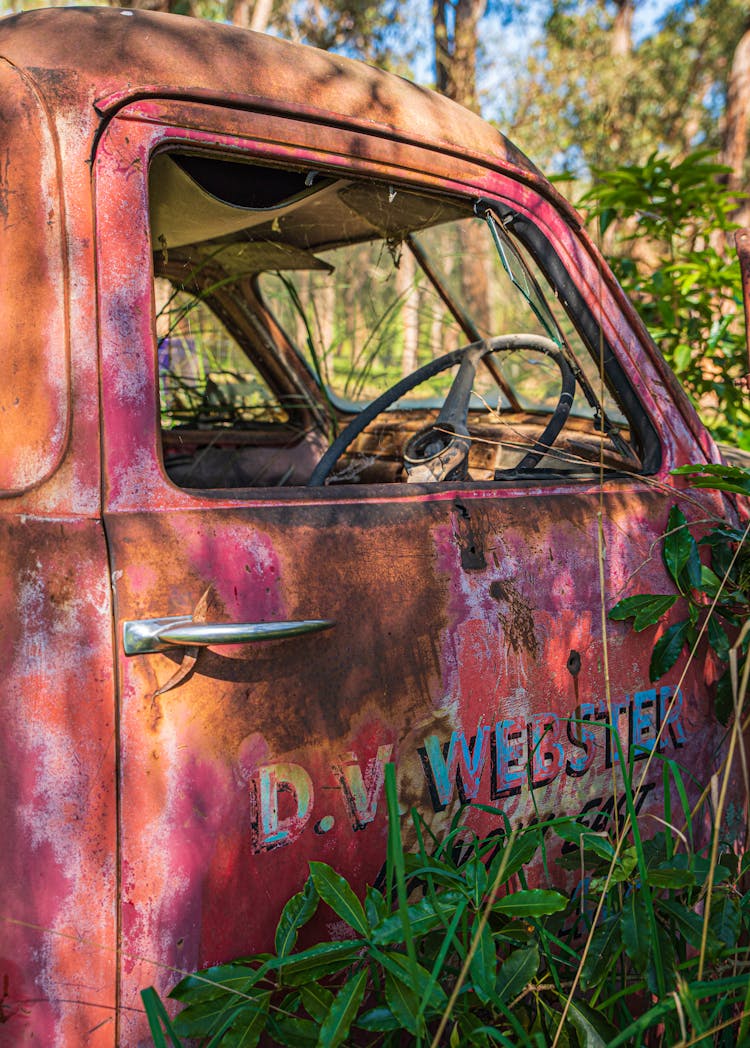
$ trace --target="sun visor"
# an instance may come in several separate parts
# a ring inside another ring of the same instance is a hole
[[[341,189],[339,197],[350,209],[363,218],[386,239],[399,240],[416,231],[466,216],[466,207],[446,201],[426,197],[390,187],[353,184]]]
[[[279,172],[229,162],[209,161],[198,167],[189,164],[190,158],[164,154],[156,156],[149,167],[150,219],[153,249],[175,248],[225,237],[268,222],[296,210],[311,196],[323,194],[335,188],[337,184],[325,179],[307,187],[303,173],[297,174],[297,184],[285,187],[285,196],[280,199],[268,199],[268,193],[252,192],[253,180],[260,188],[267,187],[269,181],[279,181]],[[226,167],[234,181],[234,187],[228,178],[212,179],[209,165],[213,165],[218,173]],[[244,201],[261,197],[263,206],[246,206]],[[211,192],[219,183],[228,201]]]

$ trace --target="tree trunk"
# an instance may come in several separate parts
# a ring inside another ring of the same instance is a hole
[[[611,53],[613,57],[626,57],[632,53],[632,27],[634,8],[633,0],[616,0],[616,11],[612,27],[611,46]]]
[[[405,377],[415,371],[418,365],[419,307],[419,293],[415,282],[416,274],[416,263],[412,251],[404,250],[401,255],[400,262],[396,277],[396,289],[403,304],[401,310],[403,343],[402,347],[401,374]]]
[[[747,191],[745,168],[748,149],[748,118],[750,111],[750,18],[749,18],[734,53],[727,85],[727,101],[723,145],[720,160],[732,169],[728,176],[728,187],[738,193]],[[742,201],[732,218],[741,225],[746,225],[750,220],[750,204],[746,201]]]
[[[453,3],[448,0],[433,0],[433,27],[438,90],[450,98],[478,112],[478,104],[476,92],[476,55],[478,35],[478,25],[486,6],[486,0],[457,0]]]
[[[485,0],[433,0],[434,38],[438,89],[452,99],[468,108],[479,111],[476,88],[476,54],[478,39],[478,25],[486,6]],[[486,231],[475,222],[461,229],[462,266],[461,281],[465,301],[479,329],[486,331],[489,311],[487,279],[483,253]]]
[[[255,0],[252,16],[249,27],[253,30],[261,32],[266,32],[270,19],[273,4],[273,0]],[[249,0],[244,0],[245,6],[249,7]]]

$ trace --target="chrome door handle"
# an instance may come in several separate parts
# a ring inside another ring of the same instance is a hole
[[[127,621],[123,623],[123,642],[125,654],[132,655],[158,652],[181,646],[200,646],[236,644],[291,637],[332,628],[336,623],[331,620],[314,620],[282,621],[263,623],[217,623],[195,622],[191,616],[176,616],[162,618]]]

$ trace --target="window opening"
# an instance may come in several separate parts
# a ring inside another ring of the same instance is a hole
[[[189,487],[245,487],[304,483],[319,476],[316,466],[326,450],[349,433],[326,481],[358,483],[459,479],[490,481],[533,469],[569,476],[599,467],[602,440],[609,468],[639,468],[625,417],[609,389],[602,404],[589,379],[597,365],[538,268],[515,241],[508,225],[483,203],[416,192],[410,188],[300,169],[273,168],[200,154],[162,154],[152,161],[150,183],[157,312],[156,333],[165,468],[174,481]],[[440,427],[466,429],[459,467],[447,467]],[[407,465],[414,448],[439,456],[427,471]],[[366,425],[350,429],[364,409],[385,396],[387,402]],[[468,381],[462,347],[484,342]],[[460,369],[466,398],[456,392]],[[449,367],[433,365],[453,353]],[[539,446],[545,434],[553,446]]]

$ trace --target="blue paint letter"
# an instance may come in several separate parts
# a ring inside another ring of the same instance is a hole
[[[420,752],[435,811],[443,811],[450,802],[455,784],[458,790],[461,801],[465,803],[475,798],[478,793],[482,771],[486,760],[490,731],[489,727],[480,727],[474,740],[472,749],[463,732],[453,732],[448,744],[442,746],[435,734],[425,739],[424,749]]]
[[[681,718],[683,703],[683,695],[680,689],[675,692],[671,686],[664,686],[660,689],[659,706],[659,724],[661,735],[659,747],[660,752],[667,748],[669,735],[675,748],[681,747],[688,739]]]
[[[519,793],[524,783],[526,776],[525,772],[527,764],[527,742],[526,723],[523,718],[518,717],[498,722],[495,727],[493,753],[493,770],[491,790],[491,798],[494,799]]]
[[[560,732],[560,720],[554,713],[534,715],[528,727],[529,743],[532,759],[532,784],[534,788],[546,785],[559,775],[564,765],[564,750],[559,740]]]
[[[633,697],[632,716],[631,750],[634,761],[645,758],[654,750],[657,731],[657,712],[656,689],[651,689],[646,691],[636,692]]]
[[[566,775],[573,777],[580,777],[588,771],[594,760],[596,748],[595,732],[589,723],[595,718],[596,710],[594,703],[584,702],[576,709],[567,723],[567,737],[576,750],[567,760],[566,769]]]

